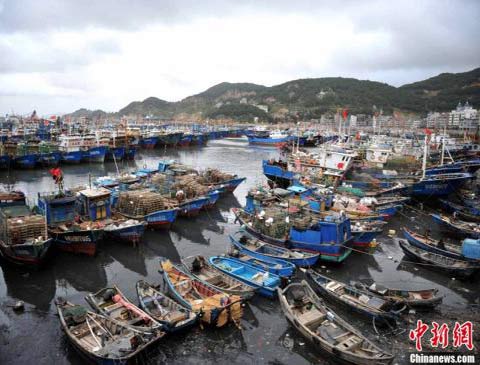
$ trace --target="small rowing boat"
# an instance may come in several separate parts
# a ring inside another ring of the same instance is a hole
[[[381,349],[363,335],[355,328],[330,309],[315,293],[305,280],[300,283],[292,283],[282,290],[277,288],[282,311],[295,328],[319,350],[345,363],[359,365],[383,365],[390,364],[393,360],[393,356]]]
[[[223,292],[233,295],[237,295],[246,300],[250,299],[255,294],[256,288],[246,284],[241,281],[226,274],[209,263],[207,259],[200,255],[196,256],[192,256],[182,259],[182,263],[187,270],[194,276],[201,281],[205,282],[210,285]]]
[[[136,283],[136,289],[140,305],[143,310],[161,324],[164,330],[169,333],[174,333],[189,328],[195,324],[197,320],[197,315],[190,310],[184,307],[161,292],[155,287],[142,280],[141,280]]]
[[[265,270],[233,258],[227,257],[214,256],[209,259],[210,264],[224,273],[245,283],[257,289],[259,294],[269,297],[274,297],[276,294],[276,289],[281,283],[280,277]]]

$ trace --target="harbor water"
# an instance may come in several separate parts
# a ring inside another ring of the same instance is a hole
[[[240,227],[229,209],[243,206],[248,188],[267,182],[262,173],[261,163],[263,159],[276,158],[280,152],[274,148],[248,146],[246,139],[211,140],[206,147],[139,151],[137,161],[118,164],[118,170],[132,170],[141,166],[155,167],[159,159],[175,159],[197,168],[213,167],[248,178],[231,194],[220,200],[214,209],[201,213],[197,218],[179,218],[168,232],[147,231],[138,248],[114,242],[101,243],[96,257],[78,256],[66,253],[56,253],[40,271],[28,271],[2,264],[0,279],[0,364],[84,364],[83,360],[69,344],[60,327],[54,303],[55,297],[62,296],[72,302],[85,305],[84,295],[115,284],[136,304],[135,283],[141,279],[154,283],[162,283],[158,270],[160,256],[178,263],[182,257],[199,254],[206,256],[222,254],[228,249],[228,236]],[[419,211],[423,207],[417,206],[415,210],[406,208],[394,217],[377,240],[381,247],[373,254],[354,253],[340,265],[317,264],[317,270],[340,280],[372,280],[391,287],[416,289],[436,287],[444,297],[442,304],[431,313],[411,313],[401,320],[397,329],[378,329],[378,334],[370,321],[333,307],[335,311],[363,331],[384,349],[392,352],[396,357],[394,363],[407,363],[407,353],[412,350],[413,343],[408,340],[408,332],[420,317],[424,322],[467,319],[480,318],[480,290],[478,274],[468,281],[461,281],[405,261],[401,248],[387,233],[394,229],[399,236],[403,226],[422,231],[429,229],[431,235],[439,237],[439,232],[428,216]],[[169,337],[139,358],[145,364],[330,364],[332,360],[318,352],[288,324],[277,300],[271,300],[257,296],[246,305],[240,329],[232,325],[216,330],[197,327],[183,334]],[[3,189],[23,190],[31,200],[40,192],[53,191],[56,187],[47,169],[0,171],[0,183]],[[88,183],[90,179],[116,172],[117,166],[112,162],[101,164],[87,164],[63,167],[65,187]],[[25,311],[16,313],[12,307],[18,300],[25,301]],[[478,333],[475,340],[478,347]]]

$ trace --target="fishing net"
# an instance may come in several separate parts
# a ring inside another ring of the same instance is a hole
[[[69,325],[83,323],[88,312],[87,309],[82,306],[76,305],[74,305],[63,310],[63,315],[67,324]]]

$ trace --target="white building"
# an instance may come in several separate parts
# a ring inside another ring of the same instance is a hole
[[[448,126],[452,128],[461,128],[459,129],[468,128],[476,128],[478,125],[478,111],[468,104],[468,100],[463,107],[460,101],[456,108],[456,109],[451,111],[449,115]]]

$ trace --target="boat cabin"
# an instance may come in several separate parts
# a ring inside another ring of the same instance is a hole
[[[79,192],[77,198],[76,205],[76,209],[79,215],[86,218],[91,221],[95,221],[105,219],[111,217],[111,194],[110,190],[103,188],[97,188],[95,189],[86,189]]]

